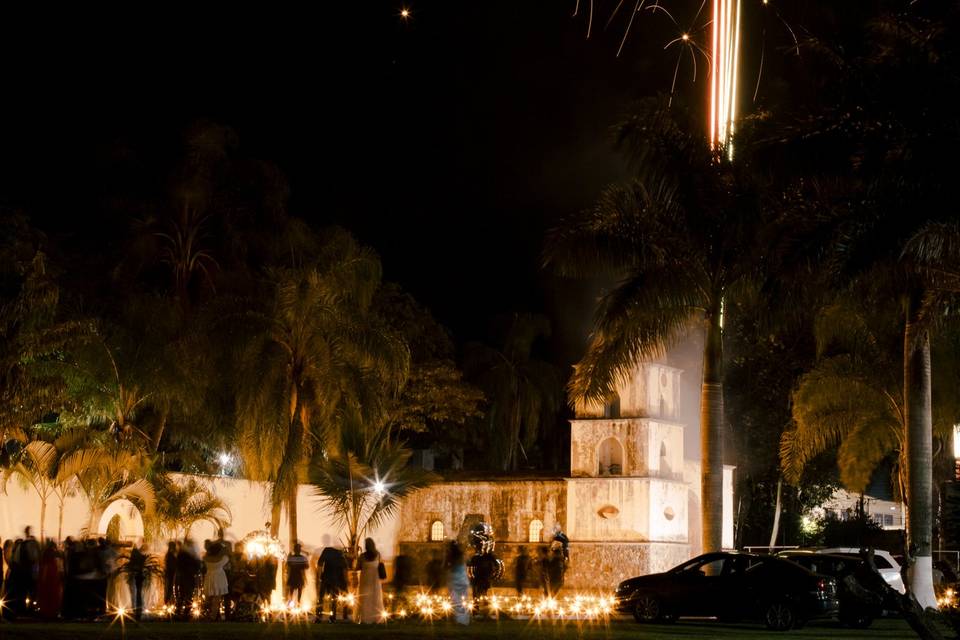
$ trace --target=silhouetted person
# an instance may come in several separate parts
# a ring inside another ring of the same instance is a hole
[[[61,554],[52,540],[48,540],[41,555],[39,576],[37,586],[37,607],[40,617],[47,619],[54,619],[61,613],[63,580]]]
[[[549,549],[545,546],[541,546],[538,550],[539,557],[537,563],[538,572],[540,584],[544,597],[550,597],[551,592],[550,575],[550,562]]]
[[[435,550],[432,555],[431,559],[427,563],[425,570],[427,581],[428,593],[435,594],[444,586],[444,560],[439,550]]]
[[[175,605],[175,592],[178,546],[177,541],[169,541],[167,551],[164,557],[164,605]]]
[[[286,563],[286,570],[287,574],[286,585],[286,597],[288,601],[294,600],[295,593],[295,601],[298,607],[302,597],[302,592],[306,582],[306,573],[309,566],[309,561],[307,557],[301,553],[302,547],[300,543],[295,543],[292,553],[287,556]]]
[[[201,568],[201,561],[192,540],[186,539],[176,555],[176,589],[177,615],[183,617],[189,617],[191,610],[191,606],[196,584],[197,577]]]
[[[131,602],[135,619],[140,620],[143,607],[143,585],[147,575],[147,570],[148,552],[146,544],[142,544],[139,548],[135,546],[131,549],[126,568],[127,578],[131,596]]]
[[[271,598],[272,593],[276,587],[276,581],[278,566],[278,560],[273,556],[268,554],[258,560],[256,573],[257,581],[257,590],[261,603],[269,603]]]
[[[531,560],[530,556],[527,553],[525,546],[521,546],[516,560],[515,569],[515,588],[517,597],[522,596],[528,576]]]
[[[347,560],[342,550],[329,546],[323,549],[317,561],[318,573],[317,621],[322,618],[324,597],[329,596],[331,600],[331,611],[330,622],[336,621],[337,601],[340,594],[347,591]],[[346,606],[342,615],[346,620]]]
[[[393,578],[394,598],[394,608],[398,609],[406,605],[406,591],[408,587],[414,583],[414,566],[412,558],[407,555],[401,554],[394,557],[394,574]]]

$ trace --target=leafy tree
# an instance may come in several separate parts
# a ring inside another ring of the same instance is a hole
[[[45,238],[33,228],[23,216],[4,212],[0,217],[0,430],[4,441],[16,433],[21,433],[59,408],[64,399],[64,382],[59,373],[46,365],[62,361],[65,347],[75,338],[79,329],[78,324],[63,317],[60,298],[61,289],[49,267],[47,256],[43,249]]]
[[[424,307],[396,285],[386,284],[378,293],[375,303],[378,314],[389,329],[401,337],[408,346],[411,356],[409,375],[399,395],[388,400],[386,422],[395,433],[425,433],[438,448],[455,455],[468,438],[466,431],[471,420],[479,417],[484,396],[481,391],[466,381],[456,363],[453,342],[446,329],[439,324]]]
[[[619,143],[632,159],[636,174],[628,184],[608,188],[594,207],[562,222],[548,237],[547,260],[565,275],[614,278],[616,283],[600,300],[586,354],[576,367],[568,387],[573,398],[602,402],[613,392],[615,381],[629,375],[640,362],[658,356],[695,326],[704,334],[703,374],[701,400],[703,551],[719,550],[722,536],[723,402],[723,310],[755,275],[765,230],[760,185],[751,172],[749,158],[743,152],[735,165],[710,148],[699,121],[662,101],[644,103],[619,129]]]

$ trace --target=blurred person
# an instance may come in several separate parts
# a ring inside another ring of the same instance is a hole
[[[550,597],[556,598],[562,588],[564,583],[566,564],[566,559],[563,549],[559,547],[555,542],[551,549],[548,566]]]
[[[448,551],[445,565],[447,574],[447,588],[453,605],[454,619],[459,625],[468,625],[470,621],[470,613],[467,607],[469,584],[464,553],[457,541],[451,541]]]
[[[279,564],[277,558],[270,554],[268,554],[258,560],[256,567],[257,590],[262,604],[269,604],[271,600],[271,596],[276,587],[278,567]]]
[[[140,620],[143,607],[143,585],[148,576],[148,569],[149,551],[146,544],[142,544],[139,548],[135,546],[131,549],[125,569],[130,595],[130,600],[134,618]]]
[[[371,624],[381,621],[384,609],[381,582],[386,576],[382,561],[373,539],[368,537],[364,542],[364,552],[359,556],[358,561],[360,574],[358,587],[359,601],[357,612],[357,621],[363,624]]]
[[[538,548],[539,555],[537,565],[540,584],[544,598],[550,597],[552,591],[550,581],[550,560],[549,549],[546,545]]]
[[[300,605],[302,594],[306,581],[306,573],[309,566],[309,560],[302,552],[302,545],[298,542],[295,543],[291,554],[289,554],[286,560],[286,599],[288,603],[296,603],[296,607]]]
[[[62,602],[63,584],[63,574],[61,554],[52,540],[48,540],[41,554],[39,569],[37,591],[37,606],[40,617],[47,619],[54,619],[60,615]]]
[[[197,578],[201,568],[201,562],[193,540],[186,538],[178,551],[176,559],[176,599],[177,615],[181,617],[190,617],[192,603],[196,586]]]
[[[169,541],[164,559],[164,605],[175,605],[175,592],[178,544],[176,541]]]
[[[348,565],[345,555],[341,549],[327,545],[322,551],[317,561],[318,575],[317,579],[318,589],[316,609],[317,621],[322,620],[324,598],[329,596],[331,600],[331,611],[330,622],[335,622],[339,595],[347,591],[348,584],[347,575]],[[343,609],[344,620],[346,618],[346,605]]]
[[[407,603],[406,591],[408,587],[414,583],[414,575],[413,561],[411,557],[402,553],[394,558],[394,574],[393,578],[394,600],[393,604],[395,610],[406,607]]]
[[[229,561],[229,556],[224,553],[223,546],[218,542],[213,542],[208,546],[203,562],[206,570],[204,575],[203,590],[208,603],[211,619],[220,620],[220,607],[223,597],[229,593],[229,587],[226,572],[226,567]]]
[[[433,551],[431,559],[427,563],[425,569],[428,593],[432,594],[437,594],[444,584],[445,561],[441,550],[438,549]]]
[[[515,565],[514,575],[515,577],[515,589],[517,597],[521,597],[523,594],[530,566],[531,559],[526,550],[526,546],[520,546]]]

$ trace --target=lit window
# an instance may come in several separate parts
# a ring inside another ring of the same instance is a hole
[[[430,535],[430,540],[435,542],[444,540],[444,525],[442,521],[436,520],[431,524]]]
[[[529,528],[529,543],[538,543],[542,541],[542,536],[543,524],[541,520],[535,519],[531,521]]]

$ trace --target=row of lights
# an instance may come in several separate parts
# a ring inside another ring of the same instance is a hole
[[[578,594],[559,598],[543,598],[535,599],[528,596],[492,596],[479,598],[479,607],[494,616],[505,615],[535,619],[549,619],[579,621],[599,621],[608,619],[614,609],[614,598],[607,596]],[[452,614],[456,607],[454,601],[447,596],[418,593],[409,607],[403,607],[392,613],[386,610],[381,611],[380,620],[417,618],[430,621],[444,618]],[[276,604],[264,604],[260,610],[260,620],[306,621],[313,618],[314,612],[293,601]],[[164,605],[147,613],[148,617],[171,618],[177,610],[173,605]],[[354,607],[359,599],[355,593],[350,593],[338,596],[338,602],[343,606]],[[191,604],[191,617],[200,618],[204,608],[201,599],[194,599]],[[115,609],[114,617],[121,620],[130,614],[124,607]],[[464,605],[467,610],[472,613],[478,606],[471,600]],[[387,594],[387,599],[392,601],[395,595]]]

